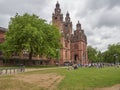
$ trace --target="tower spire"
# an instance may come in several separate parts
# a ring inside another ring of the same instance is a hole
[[[79,21],[78,19],[78,24],[80,24]]]
[[[55,9],[55,14],[57,14],[57,15],[61,13],[60,5],[58,1],[57,1]]]
[[[69,12],[67,10],[66,17],[69,17]]]
[[[79,19],[78,22],[76,26],[77,31],[78,30],[81,30],[81,24],[79,23]]]
[[[57,3],[58,4],[59,4],[58,0]]]
[[[65,19],[66,22],[70,22],[70,19],[69,12],[67,11]]]
[[[61,25],[63,21],[63,14],[61,12],[60,5],[58,1],[57,2],[55,5],[54,13],[52,15],[52,23],[58,27],[61,28]]]
[[[56,7],[60,8],[59,7],[60,5],[58,1],[57,0]]]

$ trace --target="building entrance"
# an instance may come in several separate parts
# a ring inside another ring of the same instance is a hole
[[[78,55],[76,53],[74,56],[74,62],[76,63],[78,59]]]

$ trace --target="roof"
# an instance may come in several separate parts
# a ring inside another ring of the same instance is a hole
[[[4,32],[8,31],[6,28],[0,27],[0,31]]]

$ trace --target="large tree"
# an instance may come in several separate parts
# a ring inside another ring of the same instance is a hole
[[[120,61],[120,43],[116,43],[118,44],[112,44],[108,46],[108,50],[106,50],[103,54],[104,62],[108,62],[115,63],[119,61]]]
[[[3,43],[2,48],[4,54],[10,53],[8,54],[11,55],[12,55],[13,52],[16,52],[20,54],[22,50],[27,50],[29,54],[29,59],[31,60],[33,55],[43,55],[47,57],[55,58],[57,55],[56,51],[60,48],[60,44],[59,39],[60,41],[60,35],[59,30],[55,27],[51,25],[46,23],[46,21],[33,14],[34,15],[32,15],[25,13],[24,15],[20,15],[16,14],[15,17],[12,17],[9,23],[9,27],[8,30],[9,30],[6,34],[5,42]]]
[[[97,62],[103,62],[103,53],[101,51],[97,51]]]
[[[97,62],[97,49],[92,47],[93,46],[88,46],[87,49],[88,54],[88,58],[90,62]]]

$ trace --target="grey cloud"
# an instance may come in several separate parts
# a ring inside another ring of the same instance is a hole
[[[76,17],[83,16],[80,18],[83,18],[91,20],[90,24],[91,24],[92,27],[94,24],[94,27],[108,26],[109,28],[109,26],[112,27],[116,26],[120,26],[120,15],[119,17],[120,13],[120,0],[96,0],[98,1],[94,0],[86,0],[86,2],[85,6],[82,11],[80,11],[76,13]]]
[[[119,28],[120,24],[120,15],[119,17],[120,13],[120,10],[119,12],[120,7],[119,6],[118,10],[114,10],[114,9],[110,11],[106,10],[101,16],[99,19],[99,21],[97,25],[99,27],[103,26],[107,26],[111,27],[118,26]]]
[[[19,0],[21,1],[17,0],[11,0],[13,1],[9,0],[4,0],[4,2],[0,3],[0,6],[3,8],[0,8],[1,13],[4,14],[11,14],[12,12],[12,14],[16,12],[23,11],[27,11],[25,12],[29,11],[33,11],[32,12],[36,9],[41,11],[42,10],[43,10],[47,3],[47,1],[46,0],[42,1],[44,0],[38,0],[40,1],[36,0],[37,1],[29,0]]]
[[[86,30],[85,32],[87,36],[91,36],[94,35],[92,31],[90,31]]]
[[[101,40],[106,40],[111,38],[111,36],[109,35],[105,35],[101,37]]]
[[[8,28],[7,27],[7,26],[11,16],[9,15],[1,15],[0,13],[0,27]]]
[[[88,43],[88,44],[103,50],[104,49],[106,48],[108,44],[115,43],[119,41],[120,42],[119,37],[120,39],[120,34],[119,36],[120,30],[120,16],[119,18],[120,12],[120,0],[74,0],[59,0],[60,6],[63,14],[65,17],[66,12],[69,11],[73,24],[73,28],[76,24],[78,19],[79,20],[80,20],[83,29],[85,29],[85,34],[87,35]],[[10,17],[14,16],[17,11],[20,14],[22,14],[26,12],[31,14],[32,13],[33,13],[45,19],[49,22],[51,21],[52,14],[54,10],[56,2],[58,2],[55,0],[0,0],[0,7],[1,5],[0,12],[0,27],[7,27]]]
[[[34,0],[36,1],[32,0],[0,0],[0,7],[1,5],[0,12],[0,17],[1,15],[0,20],[3,20],[3,17],[4,19],[5,20],[0,23],[1,28],[3,25],[3,27],[7,27],[8,23],[10,19],[10,17],[14,16],[16,13],[21,14],[26,13],[26,12],[31,14],[35,13],[33,14],[36,14],[42,18],[45,18],[46,20],[46,16],[49,14],[45,13],[49,11],[49,10],[47,11],[46,9],[49,9],[44,7],[49,6],[49,4],[50,4],[48,0]],[[5,18],[7,16],[9,16],[9,18]],[[5,24],[2,23],[5,22]]]
[[[107,7],[109,9],[113,8],[115,6],[120,6],[120,0],[87,0],[87,2],[86,7],[93,10],[102,8]]]
[[[95,10],[101,8],[102,8],[108,5],[107,1],[108,3],[108,0],[87,0],[86,7],[88,10]]]
[[[94,46],[101,45],[103,43],[100,41],[95,40],[95,36],[94,38],[90,38],[92,39],[88,38],[88,43]]]

